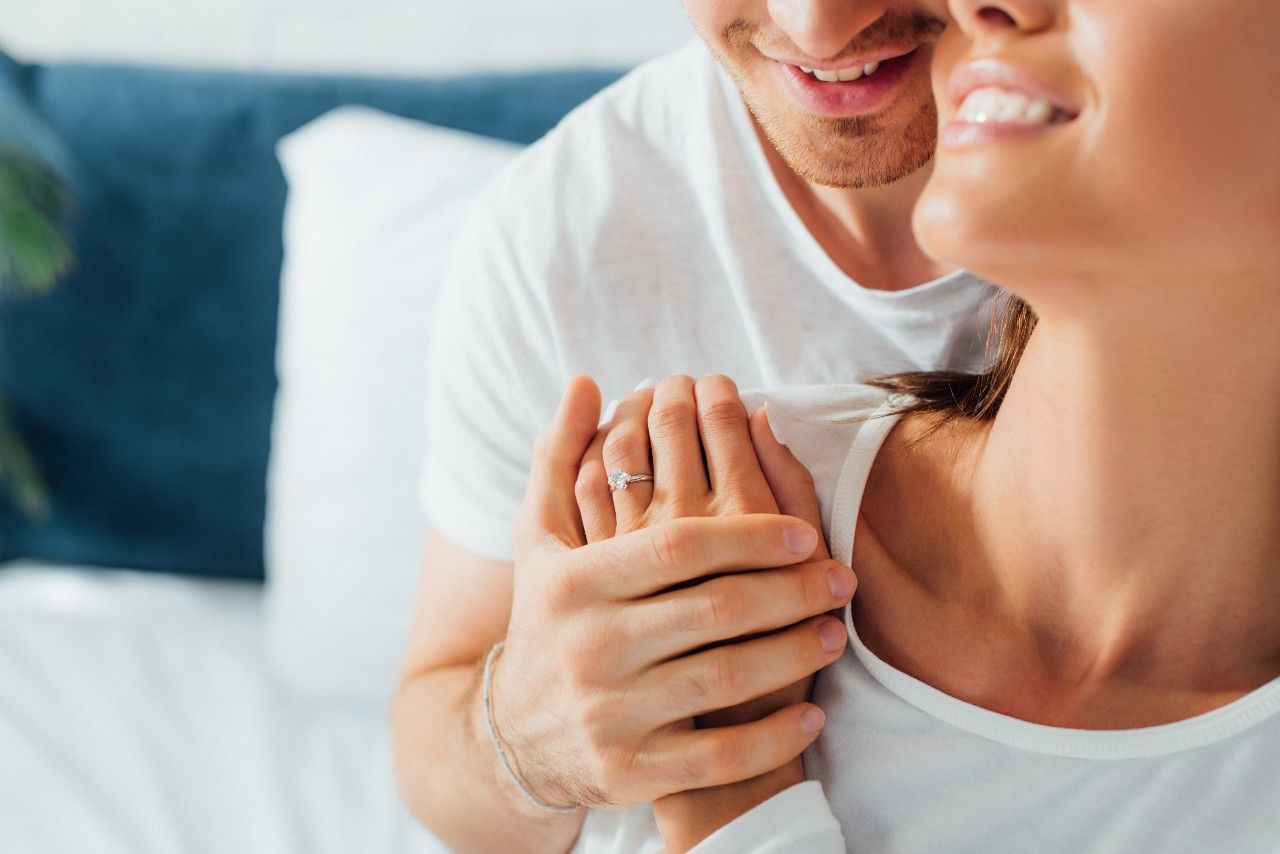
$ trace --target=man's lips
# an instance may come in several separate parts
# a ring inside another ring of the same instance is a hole
[[[842,82],[823,82],[791,62],[775,61],[771,64],[780,78],[784,89],[801,109],[810,114],[827,117],[851,117],[871,112],[884,106],[900,88],[911,68],[921,60],[921,50],[909,50],[904,53],[901,48],[888,48],[862,54],[855,59],[841,60],[839,65],[829,60],[820,71],[829,72],[857,68],[860,75],[858,79]],[[878,67],[869,75],[862,75],[862,66],[878,62]]]
[[[874,63],[881,63],[891,59],[907,55],[917,49],[919,45],[911,46],[886,46],[857,55],[829,60],[814,60],[784,56],[775,56],[765,53],[766,58],[795,67],[827,71],[851,68]]]

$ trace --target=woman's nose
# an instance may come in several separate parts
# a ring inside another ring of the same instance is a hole
[[[870,25],[884,16],[890,0],[768,0],[767,7],[772,22],[785,32],[799,49],[813,59],[825,59],[834,57]]]
[[[1042,31],[1053,26],[1059,12],[1060,0],[949,0],[950,13],[960,27],[971,39],[983,34],[992,34],[1006,31],[1027,34]]]

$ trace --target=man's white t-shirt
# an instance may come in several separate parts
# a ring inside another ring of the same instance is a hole
[[[742,388],[849,382],[903,370],[977,367],[982,363],[989,285],[963,272],[895,293],[863,288],[843,273],[808,232],[776,183],[739,92],[699,41],[640,68],[572,113],[553,132],[513,161],[481,194],[464,224],[435,313],[429,366],[427,455],[421,493],[429,519],[444,536],[483,557],[512,559],[512,522],[526,484],[535,436],[550,421],[568,377],[583,372],[598,380],[606,400],[622,396],[648,377],[726,373]]]
[[[803,757],[808,781],[785,791],[728,824],[696,846],[689,854],[891,853],[898,854],[1184,854],[1277,854],[1280,850],[1280,677],[1222,708],[1171,724],[1122,730],[1082,730],[1041,725],[993,712],[950,696],[882,661],[861,642],[848,606],[844,613],[850,643],[843,656],[818,674],[813,700],[827,713],[825,728]],[[766,404],[774,433],[814,475],[825,530],[834,558],[851,565],[856,520],[871,464],[897,418],[886,392],[865,386],[824,386],[741,393],[750,411]],[[575,854],[660,854],[664,849],[649,804],[625,810],[590,812],[574,849]]]

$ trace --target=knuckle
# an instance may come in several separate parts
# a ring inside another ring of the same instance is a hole
[[[697,788],[710,779],[711,771],[711,761],[706,752],[698,751],[691,751],[681,757],[680,766],[676,773],[676,781],[678,789],[690,789]]]
[[[591,681],[590,677],[602,643],[607,643],[604,633],[593,627],[580,625],[568,630],[564,636],[560,652],[560,656],[565,672],[573,685],[584,686]]]
[[[613,794],[623,792],[631,787],[634,776],[635,763],[633,754],[619,749],[613,745],[598,747],[593,769],[596,781],[605,798],[610,798]]]
[[[719,397],[699,406],[699,413],[704,424],[710,429],[721,428],[740,424],[745,427],[747,419],[746,409],[739,397]]]
[[[733,484],[729,483],[721,492],[717,494],[714,506],[714,515],[727,516],[745,515],[758,512],[770,512],[768,508],[758,506],[747,496],[732,488]]]
[[[736,735],[728,732],[720,732],[712,744],[707,762],[709,773],[719,779],[726,779],[734,777],[745,764],[747,756],[747,749],[744,741]]]
[[[557,567],[546,584],[545,594],[546,606],[549,611],[559,615],[579,611],[589,599],[591,588],[586,575],[575,568]]]
[[[655,497],[655,502],[658,506],[663,518],[671,520],[707,515],[708,508],[690,496],[673,494],[669,491],[662,493],[660,498]]]
[[[696,409],[692,400],[669,400],[655,406],[650,410],[648,422],[649,429],[654,435],[667,436],[696,430]]]
[[[686,527],[671,523],[653,531],[655,532],[649,541],[651,556],[658,566],[672,568],[678,568],[684,565],[689,558],[690,552],[690,536]]]
[[[580,504],[597,501],[608,492],[607,483],[604,479],[603,466],[593,463],[584,465],[580,470],[574,485],[574,495]]]
[[[610,788],[613,781],[614,772],[608,748],[589,733],[584,736],[582,753],[578,759],[581,768],[593,786],[606,791]]]
[[[741,683],[741,672],[728,656],[718,655],[711,658],[709,662],[696,669],[692,675],[693,689],[699,698],[709,702],[717,702],[734,694]]]
[[[605,459],[621,461],[638,457],[642,449],[640,439],[636,432],[630,429],[622,428],[610,431],[603,444],[603,452]]]
[[[577,717],[584,742],[589,746],[591,752],[596,756],[606,755],[609,746],[604,735],[608,730],[612,719],[616,713],[611,704],[599,699],[587,699],[581,703]]]
[[[718,628],[735,626],[741,621],[745,608],[745,603],[743,595],[728,585],[719,582],[703,585],[711,588],[701,595],[700,615],[701,629],[712,630]]]
[[[793,572],[792,578],[796,588],[796,602],[803,608],[806,615],[813,615],[830,610],[832,595],[827,579],[829,571],[835,566],[834,562],[821,561],[812,565],[804,571]]]

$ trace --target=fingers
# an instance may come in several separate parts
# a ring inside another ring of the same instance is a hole
[[[813,526],[799,519],[775,514],[749,514],[723,517],[690,517],[672,520],[592,545],[576,553],[563,571],[572,575],[565,583],[597,599],[625,601],[647,596],[687,581],[728,572],[788,566],[809,559],[821,540]]]
[[[698,425],[707,465],[711,488],[720,500],[730,507],[750,508],[754,512],[770,512],[777,508],[760,466],[750,435],[747,411],[740,398],[736,385],[725,375],[711,375],[699,380],[695,387]]]
[[[725,785],[757,777],[781,767],[798,756],[815,741],[825,722],[825,715],[815,704],[800,703],[779,710],[758,721],[738,725],[680,732],[664,740],[661,747],[647,758],[670,792]]]
[[[709,490],[698,427],[693,378],[677,374],[657,383],[648,419],[655,478],[655,500],[670,501],[677,509],[705,498]]]
[[[782,631],[684,656],[654,667],[643,678],[644,686],[637,691],[638,699],[670,722],[737,705],[793,684],[815,673],[841,656],[848,637],[842,621],[825,615],[811,618]]]
[[[819,560],[793,566],[721,576],[695,585],[654,596],[635,604],[628,619],[631,636],[629,654],[642,663],[667,660],[703,646],[747,635],[781,629],[848,604],[857,586],[854,571],[832,560]]]
[[[654,393],[651,387],[631,393],[620,402],[603,444],[603,461],[608,473],[620,471],[634,475],[652,475],[653,465],[651,458],[647,421]],[[629,483],[626,488],[613,490],[612,495],[617,532],[634,531],[648,508],[654,491],[654,482],[650,480]]]
[[[599,429],[581,460],[575,493],[587,543],[592,543],[613,537],[616,531],[616,522],[613,499],[607,480],[607,472],[603,457],[603,447],[608,431],[607,426]]]
[[[769,423],[767,406],[759,409],[750,416],[750,433],[756,456],[781,513],[806,520],[818,530],[823,530],[820,509],[813,478],[808,470],[775,436]],[[825,540],[815,553],[815,560],[830,557]]]
[[[581,526],[574,489],[580,461],[599,424],[601,397],[599,388],[590,377],[580,375],[571,378],[551,423],[540,433],[535,442],[530,475],[516,527],[517,555],[532,547],[551,544],[561,548],[582,545],[585,541]]]

